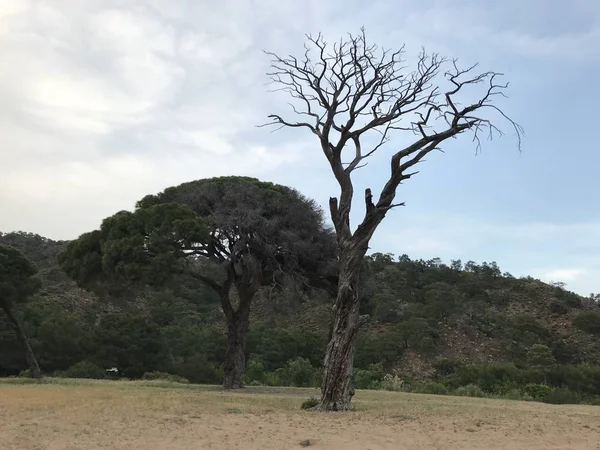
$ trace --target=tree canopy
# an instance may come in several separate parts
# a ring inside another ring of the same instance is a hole
[[[306,284],[326,284],[327,269],[337,260],[334,235],[324,224],[322,212],[312,200],[307,199],[293,189],[245,177],[222,177],[195,181],[170,188],[156,195],[148,195],[138,202],[134,212],[122,211],[104,220],[99,230],[85,234],[70,244],[60,258],[63,269],[81,285],[88,286],[116,283],[163,285],[169,281],[191,279],[202,282],[218,294],[227,325],[228,340],[224,371],[224,386],[228,388],[241,387],[246,364],[246,353],[250,319],[250,304],[262,286],[280,286],[285,279],[303,280]]]
[[[34,277],[37,272],[35,265],[29,261],[25,255],[13,247],[0,244],[0,306],[4,311],[10,325],[13,329],[22,345],[31,375],[35,378],[41,378],[41,372],[39,366],[27,337],[17,317],[12,310],[15,303],[26,300],[40,288],[40,280]]]
[[[245,177],[223,177],[188,182],[155,195],[148,195],[137,203],[135,212],[122,211],[104,220],[99,230],[84,234],[70,243],[60,258],[63,269],[81,285],[89,285],[108,276],[116,280],[145,281],[155,284],[163,282],[170,275],[188,275],[202,280],[218,290],[229,277],[238,277],[243,272],[252,273],[256,282],[269,284],[277,273],[299,273],[299,269],[318,271],[335,261],[335,246],[333,235],[324,224],[321,211],[313,201],[307,199],[293,189]]]
[[[12,308],[14,303],[25,300],[35,293],[40,287],[40,281],[33,276],[37,273],[37,268],[18,250],[12,247],[0,244],[0,305],[4,308]]]

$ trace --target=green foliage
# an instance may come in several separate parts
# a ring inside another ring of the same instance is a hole
[[[98,364],[107,367],[117,367],[126,378],[139,378],[146,372],[159,370],[166,351],[160,337],[160,328],[143,317],[114,314],[108,314],[102,317],[93,331],[92,338],[97,346],[94,359]]]
[[[248,362],[248,366],[245,375],[245,381],[247,384],[260,385],[265,384],[267,379],[266,374],[263,363],[259,359],[251,358]]]
[[[314,366],[318,366],[322,363],[327,342],[327,336],[322,332],[316,332],[305,330],[260,326],[250,331],[248,347],[248,353],[259,355],[266,371],[273,371],[284,366],[286,362],[296,357],[301,357],[307,359]]]
[[[438,382],[432,381],[425,381],[427,382],[417,383],[412,387],[412,392],[417,393],[425,394],[444,395],[449,395],[449,389],[443,384]]]
[[[282,368],[276,370],[275,377],[276,384],[281,385],[300,387],[309,387],[319,385],[318,372],[312,365],[309,360],[301,357],[298,357],[287,362],[287,364]]]
[[[474,384],[467,384],[469,385],[457,387],[451,394],[457,396],[476,397],[485,397],[486,393],[478,386]]]
[[[455,372],[450,375],[446,378],[446,384],[454,389],[471,384],[475,384],[488,393],[499,392],[522,385],[523,372],[512,363],[499,363],[494,363],[475,365],[464,365],[457,368]]]
[[[181,359],[174,363],[173,364],[173,372],[178,375],[187,379],[192,383],[203,384],[220,384],[223,378],[223,369],[222,364],[209,361],[206,355],[197,353]]]
[[[577,404],[581,402],[581,395],[566,388],[552,388],[543,401],[546,403],[553,404]]]
[[[563,315],[569,312],[569,308],[563,301],[557,300],[552,300],[549,305],[549,308],[552,313],[559,315]]]
[[[82,361],[77,363],[62,373],[62,376],[66,378],[94,379],[104,379],[106,375],[105,371],[97,365],[91,362],[87,361]]]
[[[189,380],[181,376],[171,374],[163,372],[157,371],[152,372],[146,372],[142,377],[143,380],[163,380],[172,382],[177,383],[188,384]]]
[[[383,364],[380,363],[376,364],[371,364],[365,369],[354,369],[354,384],[355,388],[360,389],[377,389],[381,386],[381,382],[382,382],[385,375]]]
[[[385,366],[390,366],[402,356],[406,348],[402,335],[397,330],[393,329],[383,333],[360,333],[357,338],[355,349],[355,366],[365,368],[372,364],[382,363]]]
[[[586,332],[597,335],[600,335],[600,312],[583,312],[576,316],[573,322],[574,326]]]
[[[364,260],[361,284],[361,313],[374,315],[358,336],[353,383],[357,389],[411,390],[470,396],[534,400],[524,386],[546,386],[546,397],[535,391],[538,400],[557,403],[592,402],[600,396],[600,345],[595,337],[572,333],[568,323],[558,331],[551,331],[555,314],[566,313],[576,306],[575,296],[532,279],[519,280],[499,275],[493,264],[484,265],[455,263],[447,266],[437,259],[426,261],[375,253]],[[221,384],[226,339],[218,295],[196,279],[176,275],[152,286],[134,282],[125,296],[119,280],[104,278],[96,280],[86,270],[102,263],[101,230],[80,241],[80,253],[91,259],[71,267],[82,272],[78,277],[105,284],[98,297],[78,289],[69,281],[52,274],[57,254],[68,245],[25,234],[3,235],[44,268],[38,275],[45,286],[16,310],[45,372],[65,371],[83,360],[102,368],[116,367],[130,378],[154,376],[145,374],[160,371],[164,377],[181,376],[194,383]],[[324,295],[285,287],[261,295],[248,343],[248,367],[244,383],[251,385],[319,385],[319,369],[327,342],[327,318],[321,318],[322,305],[331,301]],[[453,359],[437,360],[432,384],[416,384],[392,371],[408,349],[434,361],[443,346],[443,353]],[[14,333],[0,313],[0,375],[18,375],[25,366]],[[515,361],[471,364],[463,352],[451,353],[462,344],[461,332],[498,359]],[[110,227],[117,241],[130,224],[133,212],[119,217]],[[585,302],[578,305],[580,316],[594,315],[583,324],[593,323],[598,308]],[[176,212],[167,208],[148,220],[156,230],[166,215]],[[147,209],[170,202],[165,197],[149,200],[138,209]],[[460,341],[441,342],[442,337],[455,334]],[[185,189],[176,195],[192,195],[194,191]],[[122,265],[122,274],[137,272]],[[94,261],[94,248],[99,248],[99,259]],[[562,306],[553,312],[554,302]],[[105,376],[102,369],[95,376]]]
[[[398,392],[406,390],[406,384],[404,380],[400,375],[396,374],[388,373],[383,378],[381,385],[382,389],[389,391]]]
[[[556,362],[551,350],[547,345],[541,344],[535,344],[527,351],[527,360],[530,365],[535,366],[549,366],[555,364]]]
[[[301,409],[305,410],[314,408],[315,407],[319,405],[319,400],[315,397],[310,397],[310,398],[302,402]]]
[[[41,286],[39,280],[33,277],[37,272],[36,267],[29,261],[25,255],[15,248],[0,244],[0,307],[8,309],[11,309],[14,303],[25,300],[37,291]]]
[[[526,393],[534,399],[541,401],[545,401],[552,389],[548,386],[544,384],[537,384],[531,383],[524,386],[524,392]]]

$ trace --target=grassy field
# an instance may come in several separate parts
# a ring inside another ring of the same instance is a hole
[[[249,388],[241,392],[227,393],[215,387],[175,384],[164,382],[121,382],[48,379],[42,384],[16,379],[0,380],[0,450],[145,449],[193,450],[200,449],[291,449],[309,446],[316,449],[566,449],[600,449],[600,407],[584,406],[560,406],[512,401],[368,391],[359,391],[355,398],[356,412],[324,414],[300,410],[302,401],[318,392],[314,390],[286,388]]]

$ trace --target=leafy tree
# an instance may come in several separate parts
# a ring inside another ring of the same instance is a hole
[[[293,189],[244,177],[222,177],[194,181],[170,188],[157,195],[148,195],[138,202],[134,212],[122,211],[104,220],[100,229],[83,235],[69,245],[60,259],[63,269],[80,284],[97,284],[107,278],[129,282],[149,283],[160,286],[175,278],[184,280],[192,278],[206,284],[218,295],[227,325],[227,348],[225,358],[223,384],[225,388],[240,388],[245,370],[251,303],[259,289],[266,285],[279,285],[285,276],[300,276],[301,271],[309,281],[326,285],[325,276],[328,265],[335,263],[335,247],[331,232],[325,227],[321,211],[313,201],[307,199]]]
[[[387,51],[369,43],[363,30],[359,35],[337,41],[330,47],[320,35],[308,38],[306,50],[301,57],[280,57],[272,52],[270,78],[298,102],[291,106],[300,119],[291,120],[277,114],[269,115],[274,125],[308,130],[315,136],[340,188],[339,198],[331,196],[329,204],[339,247],[339,280],[334,312],[333,330],[324,361],[324,372],[320,410],[349,410],[354,390],[352,383],[354,344],[359,329],[368,319],[360,314],[359,278],[361,266],[371,238],[389,210],[404,203],[394,201],[398,185],[416,174],[415,166],[447,140],[469,131],[474,132],[474,139],[478,144],[481,132],[490,133],[498,130],[483,112],[487,111],[499,113],[500,118],[508,119],[519,137],[522,129],[491,102],[508,86],[495,82],[499,74],[492,72],[473,74],[474,67],[459,69],[455,59],[451,62],[435,54],[421,53],[413,72],[405,72],[404,48],[394,51]],[[364,195],[365,215],[354,231],[350,224],[350,213],[355,200],[353,173],[387,143],[392,133],[404,130],[411,141],[407,146],[395,149],[390,161],[390,172],[384,179],[379,198],[375,199],[371,189],[366,189]],[[481,95],[474,101],[460,97],[472,87],[481,84],[485,86]],[[444,76],[449,87],[445,89],[434,83]]]
[[[575,326],[584,331],[593,334],[600,335],[600,312],[590,311],[588,312],[583,312],[576,316],[573,322]]]
[[[543,367],[550,366],[556,363],[556,361],[552,353],[552,351],[547,345],[541,344],[535,344],[531,346],[527,353],[527,360],[530,365],[539,367]]]
[[[14,303],[26,300],[39,289],[40,285],[39,280],[33,277],[37,271],[36,267],[19,251],[11,246],[0,245],[0,306],[3,310],[8,320],[15,332],[24,349],[26,361],[33,377],[37,379],[41,379],[41,372],[39,366],[24,330],[21,325],[14,312]]]

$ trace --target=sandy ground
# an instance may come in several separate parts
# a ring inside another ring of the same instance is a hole
[[[300,403],[315,391],[295,389],[255,389],[233,394],[205,387],[150,386],[138,383],[104,382],[34,385],[19,385],[0,382],[0,450],[142,449],[146,450],[229,449],[261,450],[303,448],[303,444],[315,449],[379,450],[390,449],[600,449],[600,407],[578,406],[555,406],[533,403],[378,392],[357,392],[355,412],[324,414],[299,410]]]

